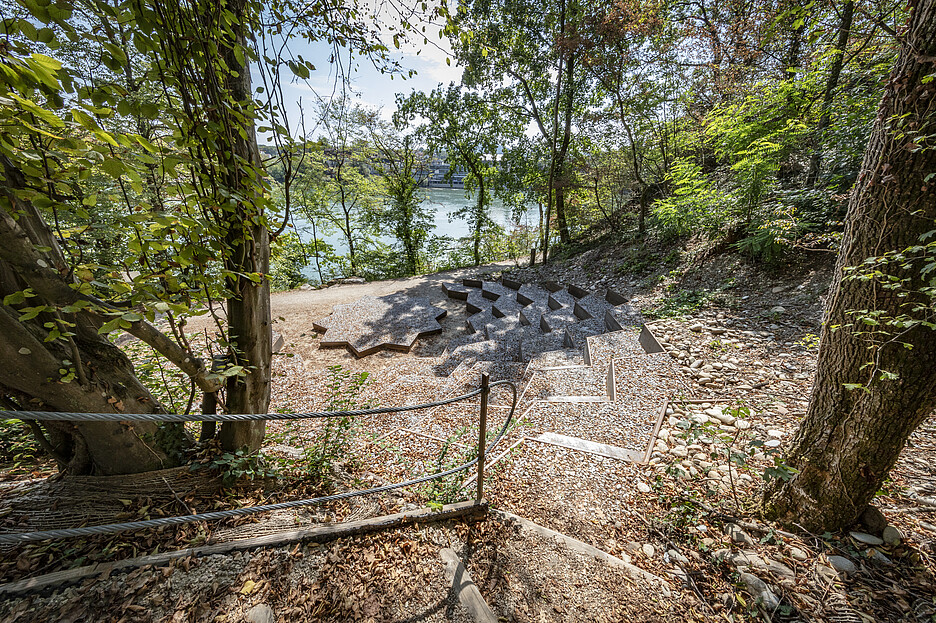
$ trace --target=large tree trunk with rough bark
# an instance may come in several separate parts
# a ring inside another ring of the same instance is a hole
[[[914,7],[899,59],[891,75],[849,205],[846,228],[828,304],[819,353],[817,374],[807,414],[791,444],[786,463],[799,471],[787,481],[772,481],[764,495],[767,516],[817,532],[845,528],[859,517],[895,463],[910,433],[936,408],[936,330],[917,325],[909,329],[883,325],[885,317],[932,315],[933,300],[916,293],[933,277],[919,274],[923,262],[892,263],[881,270],[906,282],[898,289],[885,289],[879,280],[847,279],[845,268],[919,244],[921,235],[936,229],[936,182],[925,179],[936,171],[936,149],[931,142],[936,129],[936,83],[923,84],[924,77],[936,73],[936,0],[923,0]],[[857,310],[880,310],[879,327],[863,323]],[[890,333],[875,335],[868,332],[880,329]]]
[[[235,217],[230,224],[228,239],[231,251],[227,264],[230,271],[236,275],[228,284],[234,296],[226,302],[231,362],[243,366],[247,372],[246,376],[231,376],[228,383],[226,409],[230,413],[267,413],[270,397],[272,330],[269,281],[266,275],[269,271],[270,250],[269,233],[255,205],[245,203],[238,206]],[[248,198],[256,193],[258,182],[238,162],[246,162],[253,171],[260,172],[262,168],[252,117],[248,110],[252,97],[250,71],[244,56],[236,54],[232,46],[225,49],[225,62],[230,71],[225,75],[226,87],[236,105],[241,107],[246,119],[251,120],[235,138],[231,150],[231,164],[228,168],[227,186]],[[265,429],[265,421],[224,422],[219,435],[223,448],[233,450],[246,447],[250,451],[256,451],[261,445]],[[239,26],[234,46],[245,46],[247,32],[252,22],[247,13],[247,0],[233,0],[228,6],[238,18],[235,23]],[[257,282],[244,275],[259,274],[261,279]]]
[[[69,286],[71,273],[54,236],[35,208],[18,197],[16,191],[21,185],[17,170],[4,160],[0,207],[0,300],[30,288],[34,296],[18,304],[11,299],[0,307],[0,395],[4,400],[3,408],[62,412],[127,413],[159,413],[161,407],[134,375],[131,363],[123,353],[97,331],[104,321],[90,313],[65,314],[53,310],[78,301],[78,293]],[[89,422],[77,423],[52,421],[33,428],[62,470],[70,474],[124,474],[170,467],[174,463],[160,445],[161,431],[156,422]],[[72,337],[50,339],[50,329],[64,322],[72,323]],[[31,319],[22,320],[21,308],[46,305],[50,308]]]

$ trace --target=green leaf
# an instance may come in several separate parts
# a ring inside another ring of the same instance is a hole
[[[120,317],[111,320],[107,322],[99,328],[98,333],[101,334],[106,334],[112,332],[116,330],[120,327]]]
[[[122,161],[110,158],[104,161],[101,166],[106,173],[115,179],[119,179],[126,171],[126,166]]]

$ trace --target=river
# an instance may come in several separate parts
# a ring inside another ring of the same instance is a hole
[[[464,219],[450,218],[451,213],[473,202],[473,197],[467,197],[464,189],[432,188],[420,189],[426,198],[426,204],[432,212],[434,228],[429,235],[448,236],[456,239],[469,235],[469,225]],[[491,200],[490,215],[494,222],[506,228],[516,224],[508,208],[498,198]],[[343,237],[339,232],[333,232],[323,237],[324,241],[333,246],[337,254],[346,254],[348,249]],[[294,220],[302,242],[310,242],[312,238],[311,227],[300,217],[296,216]],[[312,265],[303,270],[305,276],[313,280],[317,280],[317,273]],[[522,219],[522,225],[535,225],[535,215],[529,212]],[[396,242],[391,236],[378,236],[379,240],[387,244]]]

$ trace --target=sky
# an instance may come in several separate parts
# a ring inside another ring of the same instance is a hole
[[[406,80],[402,75],[381,74],[366,58],[356,58],[354,67],[349,76],[351,93],[360,104],[380,110],[382,118],[389,120],[395,110],[395,98],[397,93],[407,94],[414,90],[428,92],[442,84],[461,81],[462,69],[456,65],[447,37],[438,39],[439,23],[427,23],[425,34],[428,44],[424,43],[423,36],[412,36],[410,41],[400,40],[399,50],[393,45],[393,33],[386,27],[381,27],[381,40],[391,51],[391,58],[400,62],[404,75],[408,69],[417,73]],[[318,97],[327,98],[342,89],[337,68],[328,62],[333,50],[329,42],[307,43],[291,44],[292,53],[312,62],[316,69],[307,80],[296,79],[287,69],[282,74],[294,79],[281,86],[291,133],[297,137],[302,135],[300,107],[306,112],[306,134],[315,134],[312,110]],[[254,86],[261,84],[258,75],[254,72]],[[451,64],[446,63],[446,57],[450,58]]]

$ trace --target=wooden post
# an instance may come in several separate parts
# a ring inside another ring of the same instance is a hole
[[[483,489],[486,435],[486,424],[488,404],[489,388],[489,374],[482,374],[481,379],[481,398],[478,451],[477,492],[477,502],[481,503],[483,496]]]
[[[202,401],[202,414],[217,415],[218,397],[216,392],[214,393],[204,393]],[[201,427],[199,442],[205,442],[212,439],[216,436],[217,428],[217,422],[213,421],[203,421]],[[212,364],[211,369],[212,373],[216,373],[223,369],[227,362],[227,356],[216,356],[212,358]]]
[[[215,415],[217,412],[217,393],[204,393],[202,401],[202,413]],[[214,438],[216,434],[216,427],[217,423],[214,421],[203,421],[201,424],[201,429],[199,441],[204,442]]]
[[[534,246],[531,250],[530,263],[530,267],[532,267],[535,265],[536,259],[537,248]]]

